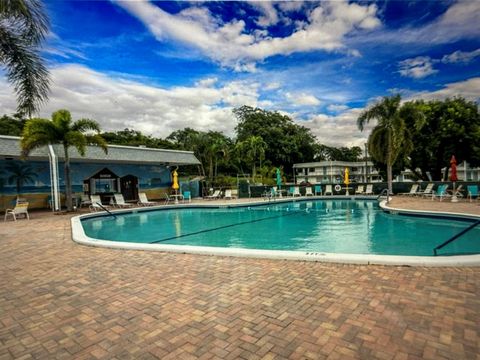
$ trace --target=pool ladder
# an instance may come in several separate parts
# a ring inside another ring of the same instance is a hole
[[[106,208],[101,204],[97,202],[95,203],[99,206],[110,215],[114,218],[117,219],[117,216],[116,215],[112,213]]]

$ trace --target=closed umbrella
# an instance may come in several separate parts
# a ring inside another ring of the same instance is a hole
[[[346,194],[348,197],[349,193],[349,186],[348,188],[349,182],[349,169],[347,168],[345,168],[344,182],[346,186]]]
[[[178,191],[179,187],[178,178],[178,174],[176,170],[177,169],[175,169],[172,174],[173,178],[173,182],[172,187],[175,191],[175,203],[178,203]]]
[[[276,181],[277,187],[279,191],[280,197],[282,194],[280,190],[282,189],[280,189],[282,184],[281,172],[279,168],[277,168],[276,171]]]
[[[454,155],[452,155],[450,162],[450,166],[451,170],[450,179],[453,183],[453,193],[452,197],[451,202],[458,202],[458,199],[456,195],[455,184],[456,181],[458,181],[457,172],[457,162]]]

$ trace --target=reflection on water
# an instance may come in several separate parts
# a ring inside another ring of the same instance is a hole
[[[342,253],[417,255],[432,255],[433,248],[469,225],[465,222],[393,215],[382,212],[375,201],[325,200],[266,205],[247,208],[217,209],[178,209],[119,215],[116,221],[107,226],[101,225],[107,220],[98,218],[82,221],[88,236],[101,239],[150,243],[163,243],[185,245],[212,246]],[[475,229],[468,233],[459,241],[452,245],[449,251],[480,252],[480,229]]]

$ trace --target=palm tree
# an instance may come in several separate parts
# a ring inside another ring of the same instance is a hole
[[[98,123],[92,120],[86,119],[81,119],[72,123],[71,115],[68,110],[58,110],[52,114],[52,120],[44,119],[32,119],[27,121],[22,134],[21,146],[24,156],[28,156],[31,150],[51,144],[63,144],[64,156],[65,190],[67,210],[72,211],[72,189],[70,169],[69,147],[75,147],[81,156],[85,155],[87,144],[94,144],[100,146],[107,154],[107,142],[99,135],[100,131]]]
[[[250,136],[244,141],[238,143],[237,145],[240,153],[244,156],[246,160],[252,164],[252,177],[255,182],[256,170],[256,164],[258,158],[260,162],[260,167],[261,167],[261,163],[265,158],[265,152],[267,145],[261,136]]]
[[[400,95],[389,97],[385,97],[379,102],[362,112],[357,121],[357,125],[362,132],[366,124],[375,119],[377,123],[368,138],[368,150],[371,156],[379,162],[386,164],[387,168],[387,181],[389,194],[392,194],[392,167],[400,154],[408,154],[413,148],[409,132],[406,126],[405,121],[406,116],[411,116],[419,120],[423,117],[420,112],[414,112],[412,108],[400,107],[401,99]]]
[[[12,174],[7,178],[8,184],[16,184],[16,188],[17,194],[20,194],[21,189],[25,183],[30,183],[34,182],[37,177],[37,175],[29,164],[18,162],[9,162],[5,167],[6,170]]]
[[[6,68],[8,81],[12,83],[17,94],[18,107],[17,112],[30,115],[39,109],[40,105],[47,100],[49,88],[48,71],[42,59],[39,54],[38,49],[47,34],[49,23],[42,4],[39,0],[1,0],[0,5],[0,61]]]

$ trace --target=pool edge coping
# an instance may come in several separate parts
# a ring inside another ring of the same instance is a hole
[[[175,253],[218,256],[241,257],[264,259],[305,261],[366,265],[416,266],[439,267],[459,267],[480,266],[480,254],[470,255],[442,256],[431,257],[423,256],[381,255],[369,254],[356,254],[271,250],[235,248],[214,247],[183,245],[155,244],[136,243],[94,239],[87,236],[81,223],[82,219],[107,214],[105,212],[78,215],[71,219],[71,235],[74,242],[84,245],[115,249],[169,252]],[[114,210],[115,214],[128,213],[134,211],[139,213],[143,210],[188,208],[217,208],[242,207],[254,205],[267,204],[264,200],[250,203],[233,203],[226,205],[197,204],[173,206],[169,205],[142,208]],[[394,208],[386,205],[386,201],[382,201],[379,205],[383,211],[395,214],[420,214],[428,216],[447,216],[480,219],[480,216],[472,214],[430,211]],[[313,200],[328,199],[324,197],[308,197]],[[305,200],[304,196],[297,200]],[[291,199],[282,201],[291,201]]]

